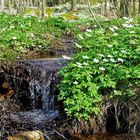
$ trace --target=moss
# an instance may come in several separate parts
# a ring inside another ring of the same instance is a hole
[[[67,13],[60,15],[68,20],[78,20],[79,18],[80,17],[76,16],[74,12],[71,12]]]
[[[52,7],[47,7],[46,10],[46,14],[49,16],[47,17],[51,17],[54,11],[54,8]]]

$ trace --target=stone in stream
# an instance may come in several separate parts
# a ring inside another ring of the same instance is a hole
[[[24,131],[26,132],[21,132],[13,136],[10,136],[4,139],[5,140],[45,140],[42,132],[37,130],[33,131],[26,131],[28,132]]]

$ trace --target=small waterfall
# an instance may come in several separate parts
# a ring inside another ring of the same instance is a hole
[[[46,85],[43,85],[42,92],[41,90],[42,94],[42,108],[44,111],[48,111],[51,107],[54,108],[54,96],[52,95],[50,95],[50,90],[51,92],[50,85],[51,87],[52,74],[51,74]]]
[[[45,76],[46,78],[46,74],[44,70],[41,77],[42,81],[41,82],[34,77],[29,83],[30,97],[32,102],[31,107],[32,105],[32,109],[40,108],[44,111],[46,112],[50,110],[48,109],[54,108],[54,95],[50,95],[51,89],[50,89],[52,78],[53,73],[52,72],[46,80]]]
[[[56,106],[55,105],[55,100],[54,100],[56,95],[52,89],[53,86],[54,88],[54,85],[52,85],[55,78],[55,73],[65,64],[61,63],[65,61],[64,60],[60,58],[58,59],[59,58],[55,59],[43,60],[39,60],[25,61],[24,63],[27,69],[28,73],[28,81],[29,85],[28,90],[29,93],[27,95],[31,102],[30,105],[31,106],[30,109],[32,110],[21,112],[17,112],[11,113],[11,119],[19,123],[25,123],[25,122],[38,124],[43,123],[46,121],[49,121],[59,116],[59,111],[58,111]],[[26,103],[26,98],[25,101]]]

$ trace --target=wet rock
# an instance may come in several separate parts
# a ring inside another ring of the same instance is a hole
[[[33,131],[21,132],[13,136],[8,136],[10,137],[5,138],[5,140],[45,140],[42,132],[37,130],[35,131]]]
[[[59,116],[59,112],[56,110],[50,110],[47,112],[46,113],[42,110],[41,109],[39,110],[36,109],[36,110],[27,111],[23,112],[12,112],[10,113],[10,117],[11,121],[21,124],[30,124],[28,125],[35,124],[42,124],[42,125],[46,123],[47,122],[51,121],[57,117]]]

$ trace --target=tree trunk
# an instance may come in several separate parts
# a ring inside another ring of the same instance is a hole
[[[140,15],[140,0],[139,0],[139,4],[138,11],[138,15]]]
[[[76,6],[76,0],[71,0],[71,10],[75,11],[77,9]]]
[[[129,1],[127,0],[125,0],[125,9],[124,13],[125,11],[125,16],[128,17],[129,15],[129,10],[128,12],[129,5]]]
[[[0,7],[3,12],[4,8],[4,0],[1,0],[0,2],[1,6]]]
[[[44,18],[45,14],[46,5],[45,0],[42,0],[41,3],[41,17]]]
[[[125,3],[124,0],[120,0],[120,16],[123,17],[125,16],[125,6],[124,8]]]
[[[137,15],[136,14],[136,0],[133,0],[133,16]]]
[[[105,0],[104,11],[105,16],[107,16],[107,0]]]

